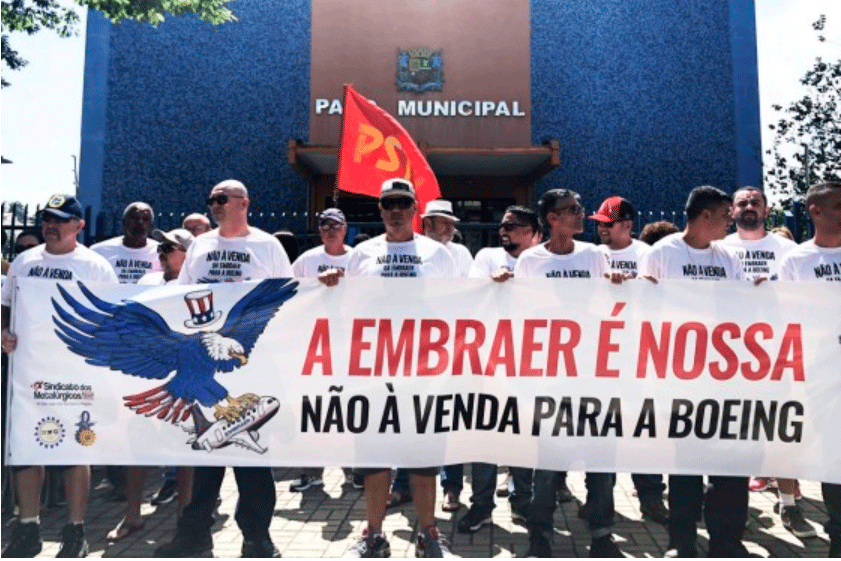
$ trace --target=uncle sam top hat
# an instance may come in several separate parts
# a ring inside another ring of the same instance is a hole
[[[185,321],[184,325],[189,328],[201,328],[212,324],[221,317],[222,311],[215,312],[213,304],[213,294],[211,290],[206,289],[185,294],[184,298],[192,316],[192,319]]]

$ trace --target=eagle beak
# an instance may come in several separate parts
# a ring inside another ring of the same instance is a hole
[[[241,364],[240,366],[247,364],[248,360],[247,356],[246,355],[234,352],[229,352],[229,356],[233,358],[235,358],[239,360]]]

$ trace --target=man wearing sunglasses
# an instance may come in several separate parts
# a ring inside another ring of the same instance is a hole
[[[74,196],[57,194],[52,196],[40,214],[42,232],[45,243],[22,253],[13,262],[2,291],[2,351],[12,353],[17,347],[17,337],[9,331],[12,293],[16,278],[35,277],[54,280],[116,283],[117,279],[113,268],[103,257],[78,243],[77,236],[84,228],[82,206]],[[40,501],[45,469],[41,466],[14,466],[20,518],[2,555],[6,557],[33,557],[42,550],[39,521]],[[62,530],[62,544],[58,557],[83,557],[87,555],[88,545],[85,535],[84,524],[90,485],[90,466],[66,466],[64,470],[69,522]]]
[[[347,270],[347,276],[402,278],[418,277],[454,278],[458,276],[453,259],[446,247],[424,236],[416,235],[412,229],[412,220],[417,208],[417,201],[413,185],[404,179],[389,179],[382,184],[379,207],[386,233],[361,243],[352,251]],[[390,557],[390,546],[383,533],[383,520],[385,516],[392,471],[388,468],[359,469],[365,478],[365,488],[367,527],[362,536],[347,554],[352,557]],[[416,545],[416,557],[441,557],[449,553],[448,545],[438,529],[434,519],[437,467],[408,468],[413,499],[418,515],[420,529]],[[343,272],[332,269],[319,275],[319,280],[327,286],[336,286]]]
[[[538,202],[538,217],[548,235],[548,241],[523,252],[517,261],[513,275],[518,278],[553,278],[563,282],[578,279],[611,277],[612,282],[622,282],[621,272],[611,275],[606,254],[594,245],[574,240],[573,236],[583,232],[584,210],[575,191],[563,189],[554,189],[546,192]],[[613,489],[616,474],[588,472],[586,476],[587,502],[590,506],[586,512],[591,538],[590,557],[623,557],[611,537],[614,514]],[[553,517],[556,506],[556,494],[562,472],[536,469],[533,476],[533,494],[527,520],[530,544],[527,556],[540,557],[552,557],[551,538],[553,534]]]
[[[294,276],[300,278],[313,278],[330,269],[345,271],[350,257],[351,248],[344,243],[347,233],[347,222],[344,214],[339,208],[328,208],[318,215],[319,234],[322,244],[303,253],[293,263]],[[290,492],[302,492],[314,487],[320,487],[324,485],[323,479],[324,467],[315,467],[313,468],[302,468],[299,477],[290,484],[289,488]],[[347,482],[361,489],[361,478],[356,478],[349,468],[344,469]]]
[[[148,237],[154,226],[154,212],[150,205],[143,202],[133,202],[125,208],[122,219],[123,235],[92,245],[91,249],[105,257],[114,268],[121,283],[134,284],[147,273],[160,270],[157,257],[157,243]]]
[[[499,229],[501,247],[483,248],[477,254],[468,276],[472,278],[492,278],[498,282],[502,282],[512,277],[517,259],[522,252],[540,243],[540,228],[536,213],[532,210],[521,206],[508,206],[502,218]],[[494,491],[498,469],[496,464],[482,463],[472,463],[471,491],[471,506],[456,526],[458,533],[473,533],[492,522],[492,512],[495,508]],[[514,490],[509,495],[513,520],[522,524],[526,521],[526,509],[531,501],[532,469],[519,467],[509,467]]]
[[[638,266],[649,246],[631,237],[637,213],[633,205],[627,200],[618,196],[613,196],[606,199],[595,213],[588,218],[596,222],[596,229],[604,250],[608,256],[611,270],[620,272],[632,278],[637,276]],[[631,474],[640,504],[640,510],[642,515],[660,524],[667,525],[668,511],[663,500],[664,485],[662,474]]]
[[[213,229],[208,218],[203,213],[192,213],[185,217],[182,222],[182,228],[189,231],[194,237],[196,237]]]
[[[234,282],[293,276],[291,264],[280,243],[271,235],[248,224],[248,211],[250,200],[245,185],[238,180],[225,180],[213,187],[207,202],[209,209],[218,228],[195,238],[188,248],[178,279],[179,284]],[[243,534],[242,557],[277,557],[281,555],[270,538],[269,529],[276,498],[273,476],[270,467],[233,467],[240,496],[236,508],[235,518]],[[180,518],[173,541],[158,548],[154,554],[158,557],[182,557],[203,553],[214,547],[210,530],[214,521],[213,513],[225,473],[225,467],[195,467],[192,498]],[[228,407],[235,407],[235,400],[228,395]]]

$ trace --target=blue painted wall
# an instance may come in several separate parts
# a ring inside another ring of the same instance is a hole
[[[627,196],[641,208],[680,209],[690,188],[707,183],[731,190],[744,183],[761,183],[760,135],[753,0],[573,0],[532,0],[532,131],[534,144],[556,137],[562,146],[562,166],[538,182],[536,193],[559,186],[581,192],[589,209],[614,192]],[[277,3],[254,0],[240,0],[230,5],[240,21],[215,27],[190,18],[173,19],[153,30],[146,24],[126,23],[113,26],[98,20],[110,32],[89,34],[83,131],[82,193],[91,200],[100,192],[102,209],[112,213],[138,197],[148,200],[160,210],[202,210],[207,189],[222,178],[239,177],[251,188],[256,212],[304,212],[308,187],[286,163],[286,142],[289,137],[307,140],[309,85],[310,3],[306,0]],[[106,36],[109,45],[90,45]]]
[[[146,24],[127,22],[111,26],[104,145],[102,208],[105,212],[121,211],[126,203],[142,197],[160,211],[169,210],[205,211],[204,198],[212,185],[225,178],[240,178],[251,190],[253,211],[306,210],[306,185],[287,163],[287,140],[291,137],[306,139],[308,124],[310,2],[286,0],[281,5],[257,0],[239,0],[231,5],[239,21],[215,27],[192,18],[172,18],[154,30]]]
[[[537,193],[549,188],[569,188],[582,193],[589,209],[611,194],[623,194],[642,208],[682,209],[688,191],[696,185],[711,184],[730,190],[737,188],[738,161],[737,132],[746,131],[751,141],[759,142],[758,94],[756,80],[755,31],[752,38],[754,83],[739,84],[748,103],[756,107],[749,121],[737,124],[730,33],[730,3],[726,1],[684,0],[614,0],[563,2],[552,0],[532,0],[532,120],[533,142],[558,137],[562,148],[563,165],[539,182]],[[750,27],[753,21],[753,1],[737,1],[733,8],[749,11]],[[761,168],[758,162],[748,175],[759,181]],[[733,14],[737,21],[745,20],[744,14]]]

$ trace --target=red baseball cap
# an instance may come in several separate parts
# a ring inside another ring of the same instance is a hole
[[[588,217],[593,220],[609,223],[624,220],[634,220],[637,214],[635,209],[631,203],[622,197],[614,196],[605,200],[594,214]]]

